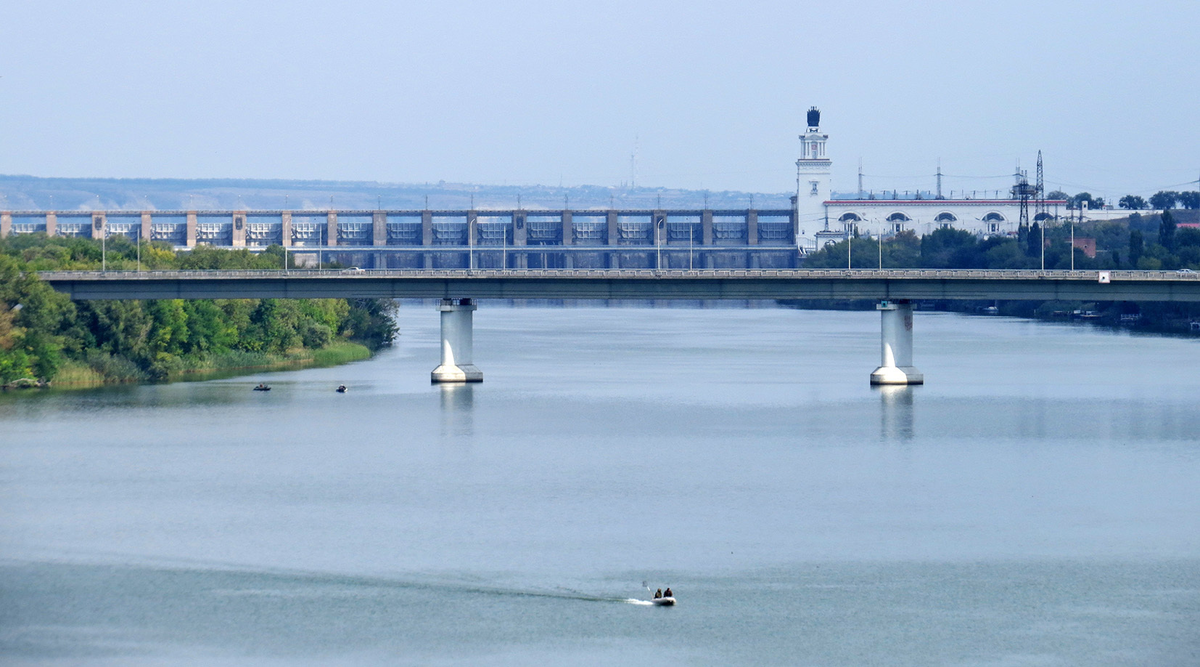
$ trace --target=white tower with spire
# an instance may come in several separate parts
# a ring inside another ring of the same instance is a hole
[[[807,132],[800,136],[801,146],[800,156],[797,162],[797,182],[796,207],[798,232],[802,230],[809,234],[827,228],[826,212],[824,203],[830,198],[831,163],[826,152],[827,135],[819,132],[820,112],[816,107],[811,107],[807,113]]]

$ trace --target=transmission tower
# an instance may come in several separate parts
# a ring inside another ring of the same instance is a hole
[[[1039,149],[1037,161],[1036,192],[1037,199],[1036,212],[1039,215],[1046,213],[1043,165],[1042,154]]]
[[[1030,224],[1029,207],[1029,203],[1031,199],[1036,200],[1039,195],[1040,188],[1036,185],[1031,185],[1028,181],[1027,172],[1017,171],[1015,175],[1016,182],[1011,191],[1013,199],[1019,199],[1019,228],[1028,228]]]

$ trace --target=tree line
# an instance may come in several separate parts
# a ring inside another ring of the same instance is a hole
[[[1159,191],[1147,199],[1134,195],[1126,195],[1120,198],[1118,204],[1120,208],[1132,210],[1152,209],[1157,210],[1167,210],[1175,208],[1192,209],[1200,209],[1200,191]]]
[[[102,259],[110,269],[133,269],[139,265],[148,269],[277,269],[284,265],[284,250],[276,245],[258,254],[201,246],[188,252],[176,252],[165,243],[142,244],[140,249],[123,237],[108,238],[104,253],[98,241],[35,235],[15,235],[0,240],[0,386],[22,380],[51,383],[66,365],[86,366],[107,380],[165,380],[175,372],[219,357],[240,354],[247,359],[278,359],[328,347],[339,340],[353,340],[374,350],[390,344],[397,333],[394,301],[379,299],[259,299],[88,301],[73,302],[36,277],[35,270],[99,269]]]
[[[1118,201],[1119,208],[1131,210],[1167,210],[1176,208],[1191,209],[1200,209],[1200,191],[1159,191],[1147,199],[1141,196],[1129,194],[1122,196]],[[1106,205],[1104,198],[1094,196],[1087,192],[1082,192],[1075,195],[1069,195],[1065,192],[1056,190],[1046,194],[1046,198],[1052,200],[1066,200],[1068,209],[1079,210],[1086,202],[1088,209],[1099,209]]]
[[[1088,257],[1081,248],[1071,246],[1071,224],[1051,224],[1044,228],[1037,222],[1019,229],[1016,235],[980,237],[968,231],[943,227],[921,237],[907,230],[884,240],[860,236],[855,229],[851,239],[826,246],[805,258],[803,266],[814,268],[878,268],[989,269],[1038,269],[1044,265],[1048,269],[1071,269],[1082,269],[1200,270],[1200,229],[1179,226],[1171,210],[1145,215],[1134,212],[1125,220],[1083,222],[1074,224],[1075,239],[1092,238],[1096,246],[1096,257]],[[1145,316],[1144,324],[1166,328],[1186,327],[1191,320],[1200,319],[1200,306],[1193,304],[1146,304],[1118,303],[1105,305],[1108,319],[1115,322],[1122,315]],[[1014,304],[1005,312],[1033,316],[1048,304],[1031,302],[1019,306]],[[1087,304],[1074,304],[1073,309]]]
[[[1080,248],[1071,246],[1071,226],[1065,223],[1043,226],[1037,222],[1019,228],[1017,234],[980,237],[966,230],[943,227],[921,237],[909,229],[884,240],[881,248],[878,238],[860,236],[856,227],[851,239],[828,245],[805,258],[804,266],[814,268],[892,268],[1034,269],[1044,266],[1048,269],[1085,269],[1200,270],[1200,229],[1179,227],[1170,210],[1154,215],[1131,214],[1127,220],[1082,222],[1073,224],[1075,239],[1092,238],[1096,245],[1096,257],[1090,257]]]

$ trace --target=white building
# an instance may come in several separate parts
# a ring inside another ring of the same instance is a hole
[[[908,199],[864,197],[834,200],[831,196],[831,162],[826,151],[828,136],[819,132],[820,112],[814,107],[807,112],[807,132],[801,136],[801,153],[797,163],[797,192],[796,197],[797,239],[802,250],[813,250],[843,240],[856,226],[860,234],[890,236],[909,229],[920,236],[942,227],[962,229],[981,236],[1015,235],[1020,218],[1020,199],[953,199],[932,197]],[[1045,212],[1037,213],[1035,201],[1028,201],[1030,221],[1064,219],[1071,215],[1065,200],[1045,200]],[[1104,209],[1083,212],[1084,219],[1099,220],[1128,216],[1128,211]]]

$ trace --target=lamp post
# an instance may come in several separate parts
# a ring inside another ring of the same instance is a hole
[[[846,224],[847,246],[847,266],[848,270],[852,270],[852,257],[851,253],[852,247],[852,231],[853,223],[848,220]]]

